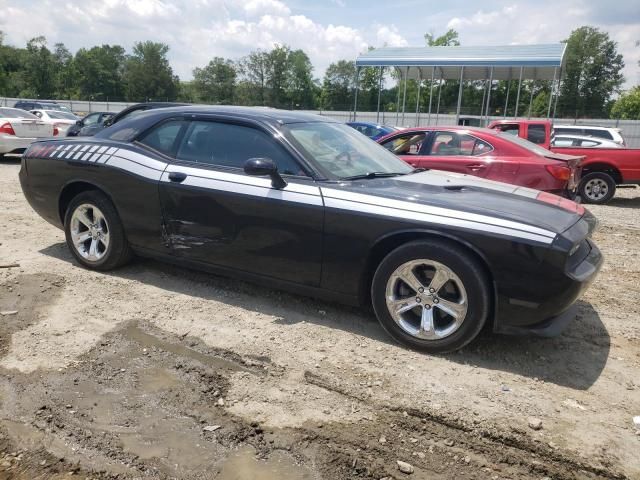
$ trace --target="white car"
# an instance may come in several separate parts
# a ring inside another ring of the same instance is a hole
[[[570,147],[593,148],[624,148],[624,145],[622,145],[613,141],[600,138],[565,134],[555,135],[551,141],[551,147]]]
[[[582,125],[554,125],[553,130],[556,136],[561,135],[573,135],[599,138],[612,141],[623,146],[626,145],[620,129],[611,127],[605,127]]]
[[[53,137],[58,133],[53,124],[47,123],[43,121],[36,116],[24,110],[6,107],[0,107],[0,157],[5,155],[10,156],[20,156],[33,141],[43,138]]]
[[[55,126],[58,131],[60,136],[66,136],[67,131],[70,127],[78,122],[81,119],[72,113],[60,110],[49,110],[35,109],[30,112],[42,120]]]

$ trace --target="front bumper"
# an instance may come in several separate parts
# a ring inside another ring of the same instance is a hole
[[[501,305],[498,305],[499,320],[494,324],[494,332],[511,335],[530,335],[542,337],[550,337],[560,334],[577,315],[577,307],[576,302],[594,281],[604,261],[604,257],[596,245],[591,240],[586,240],[590,249],[585,258],[564,273],[564,281],[557,284],[563,287],[545,302],[521,302],[510,299],[502,304],[503,313],[507,310],[508,315],[500,315]]]

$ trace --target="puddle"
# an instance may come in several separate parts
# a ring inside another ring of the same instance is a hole
[[[154,347],[177,355],[195,360],[203,364],[217,369],[221,369],[233,371],[243,371],[251,373],[256,373],[255,371],[248,369],[229,360],[223,358],[205,354],[184,346],[164,341],[159,338],[145,332],[135,325],[129,325],[123,331],[124,336],[135,341],[144,347]]]
[[[277,451],[271,454],[267,460],[259,460],[255,458],[255,450],[250,447],[244,447],[230,455],[223,463],[220,473],[216,478],[218,480],[311,480],[315,478],[311,472],[304,467],[295,464],[294,460],[290,457],[281,452]]]
[[[144,392],[158,392],[163,390],[167,390],[179,383],[177,377],[165,368],[151,368],[143,371],[140,375],[140,381],[141,387]]]

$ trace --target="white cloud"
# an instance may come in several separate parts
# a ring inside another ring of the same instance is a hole
[[[288,6],[278,0],[251,0],[247,2],[242,2],[244,12],[252,16],[258,16],[267,14],[272,15],[289,15],[291,12]]]
[[[375,45],[378,46],[401,47],[408,46],[408,42],[399,32],[395,25],[385,26],[387,25],[378,25],[376,33],[376,41]]]

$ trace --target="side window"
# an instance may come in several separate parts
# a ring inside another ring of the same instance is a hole
[[[254,128],[235,124],[209,121],[193,121],[185,134],[178,151],[177,157],[182,160],[217,166],[230,167],[242,169],[247,160],[254,158],[270,158],[276,165],[280,174],[291,175],[306,175],[291,155],[270,136],[263,132]]]
[[[416,132],[409,132],[409,133],[395,137],[384,143],[383,146],[396,155],[418,155],[421,150],[422,146],[426,137],[426,133]]]
[[[472,136],[464,134],[459,134],[452,132],[438,132],[435,137],[431,147],[431,154],[439,156],[472,156],[484,154],[494,149],[490,144]]]
[[[500,131],[504,132],[517,136],[519,135],[519,125],[512,125],[506,124],[504,125],[499,125],[498,127]]]
[[[99,114],[90,114],[83,119],[83,123],[85,126],[92,125],[98,122]]]
[[[546,134],[545,129],[545,125],[531,124],[528,126],[527,139],[531,142],[537,144],[541,144],[545,143]]]
[[[585,135],[601,138],[612,140],[613,140],[613,136],[612,135],[609,131],[605,130],[593,129],[585,129]]]
[[[554,140],[553,145],[556,147],[569,147],[573,146],[573,141],[571,138],[563,137],[556,137]]]
[[[139,142],[157,151],[169,156],[174,156],[181,131],[186,128],[187,122],[183,120],[171,120],[162,123],[137,140]]]
[[[597,146],[601,144],[602,143],[594,140],[583,140],[580,142],[582,147],[593,147]]]

